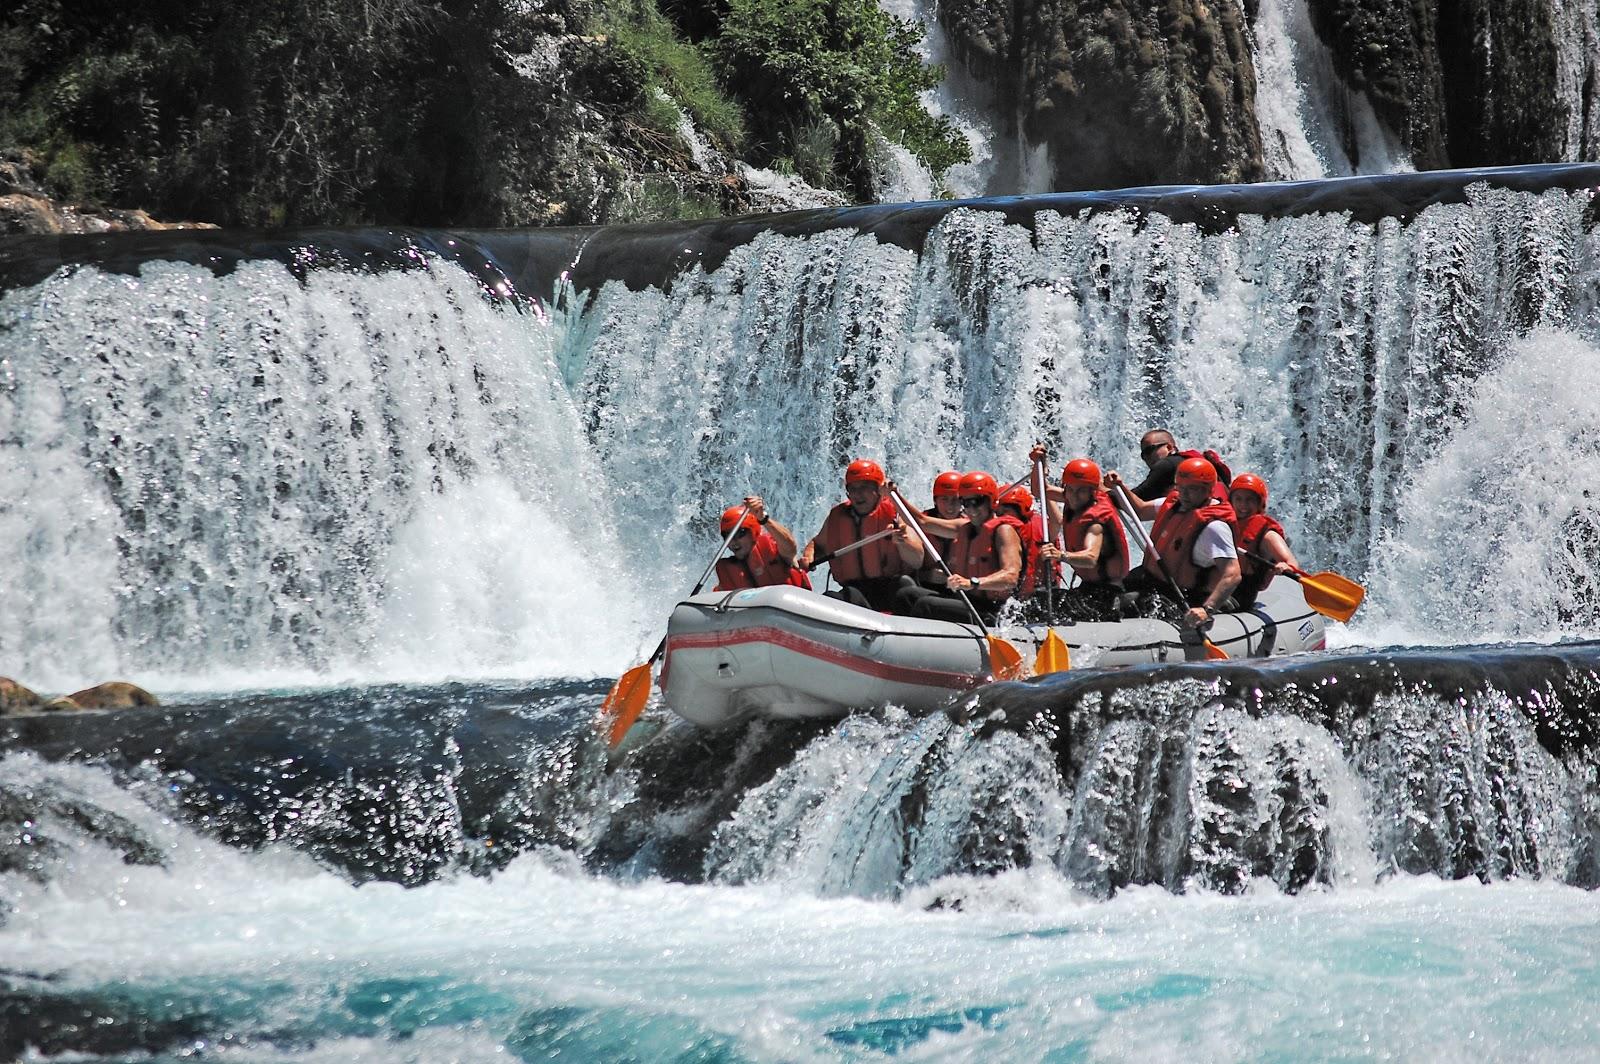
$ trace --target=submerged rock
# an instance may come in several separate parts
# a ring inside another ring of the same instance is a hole
[[[35,710],[43,701],[42,697],[14,680],[6,677],[0,677],[0,715]]]
[[[159,701],[151,693],[136,685],[121,680],[99,684],[64,697],[80,709],[113,709],[160,705]]]

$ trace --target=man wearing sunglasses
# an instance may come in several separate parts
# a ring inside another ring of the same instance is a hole
[[[737,523],[742,526],[729,542],[729,556],[719,559],[716,564],[717,584],[714,591],[726,591],[786,584],[810,590],[811,585],[805,571],[794,566],[798,545],[791,531],[768,516],[762,497],[749,495],[740,505],[727,508],[720,518],[720,532],[725,538]]]
[[[1149,475],[1138,485],[1130,489],[1133,495],[1146,502],[1164,499],[1175,488],[1175,478],[1178,467],[1184,460],[1191,458],[1204,458],[1216,468],[1220,484],[1225,485],[1231,482],[1232,476],[1226,465],[1215,451],[1180,450],[1172,433],[1165,428],[1152,428],[1140,438],[1140,456],[1149,469]]]
[[[829,595],[868,609],[893,612],[898,593],[923,562],[923,547],[909,529],[901,528],[893,502],[885,491],[886,477],[880,465],[868,459],[857,459],[848,465],[844,479],[847,500],[830,509],[818,534],[807,544],[798,561],[802,570],[809,570],[820,552],[829,563],[833,577],[841,586]],[[886,529],[897,529],[896,534],[843,554],[837,552]]]
[[[959,500],[964,519],[957,522],[928,517],[921,522],[929,535],[949,536],[954,541],[950,552],[944,559],[952,573],[944,592],[914,585],[902,590],[897,602],[897,612],[925,618],[962,622],[971,621],[971,610],[958,592],[963,592],[986,621],[992,621],[1017,587],[1023,567],[1022,542],[1019,532],[1021,523],[1016,517],[995,515],[999,486],[991,474],[976,471],[964,474],[960,479]]]

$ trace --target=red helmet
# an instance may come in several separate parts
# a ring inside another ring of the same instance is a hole
[[[759,529],[759,524],[754,516],[747,512],[745,507],[741,505],[728,507],[723,513],[720,520],[720,528],[722,536],[727,536],[736,524],[740,524],[754,535]],[[741,522],[741,513],[744,519]]]
[[[932,494],[934,499],[945,497],[957,497],[960,493],[961,474],[954,471],[947,471],[938,475],[934,481]]]
[[[1245,491],[1253,493],[1259,497],[1262,507],[1266,506],[1268,494],[1268,489],[1264,480],[1255,474],[1249,473],[1243,473],[1234,478],[1230,486],[1230,492]]]
[[[1034,504],[1034,498],[1029,490],[1019,485],[1008,490],[998,498],[997,505],[1013,505],[1018,508],[1022,517],[1026,519],[1031,517]]]
[[[1066,463],[1061,476],[1061,485],[1065,487],[1076,485],[1090,487],[1098,489],[1102,483],[1102,474],[1097,464],[1086,458],[1078,458]]]
[[[847,468],[844,480],[846,487],[853,483],[860,482],[870,482],[882,486],[886,483],[886,477],[881,467],[874,461],[867,459],[858,459],[851,462]]]
[[[1176,469],[1175,481],[1178,486],[1195,485],[1215,485],[1219,479],[1216,470],[1207,459],[1198,457],[1186,459]]]
[[[988,472],[974,471],[962,475],[959,482],[959,494],[963,497],[984,496],[992,507],[995,503],[999,491],[999,487],[995,479]]]

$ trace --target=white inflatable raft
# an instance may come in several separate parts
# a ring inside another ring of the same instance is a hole
[[[720,727],[754,715],[780,718],[839,717],[856,708],[892,703],[916,710],[935,709],[951,695],[989,680],[988,648],[977,626],[884,615],[798,588],[778,587],[703,594],[679,603],[670,620],[660,682],[666,704],[679,715],[701,726]],[[1208,636],[1232,658],[1258,658],[1324,648],[1324,619],[1307,606],[1296,582],[1280,578],[1272,583],[1251,612],[1218,615]],[[1204,659],[1203,647],[1182,642],[1177,627],[1162,620],[1135,619],[1055,626],[1055,630],[1069,648],[1073,669]],[[999,626],[994,632],[1012,642],[1030,664],[1050,628],[1041,626]]]

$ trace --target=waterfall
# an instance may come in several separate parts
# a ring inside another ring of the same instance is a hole
[[[915,498],[941,469],[985,468],[1013,480],[1034,440],[1047,441],[1054,464],[1080,452],[1132,474],[1138,434],[1155,424],[1265,477],[1302,560],[1373,582],[1369,638],[1437,642],[1595,631],[1595,569],[1585,548],[1600,520],[1582,489],[1594,403],[1562,382],[1591,375],[1600,343],[1600,281],[1588,192],[1522,192],[1479,186],[1465,200],[1370,224],[1342,215],[1239,219],[1227,230],[1132,212],[1006,214],[977,203],[946,212],[914,250],[847,227],[756,235],[719,261],[637,289],[614,283],[543,306],[491,298],[460,266],[423,257],[421,268],[375,273],[248,263],[220,276],[200,266],[150,262],[132,276],[80,266],[0,296],[0,538],[0,579],[21,607],[0,615],[0,658],[37,688],[69,690],[118,672],[181,687],[405,677],[613,674],[652,645],[662,617],[705,567],[721,508],[754,491],[804,540],[837,496],[840,469],[857,454],[882,459]],[[1477,475],[1492,467],[1506,486],[1487,494]]]
[[[1563,159],[1590,160],[1600,157],[1600,71],[1600,7],[1586,0],[1564,0],[1553,5],[1557,61],[1555,93],[1565,103],[1568,122],[1563,148]]]
[[[772,748],[798,745],[791,759],[735,795],[731,813],[708,830],[701,872],[715,883],[759,883],[812,895],[960,897],[949,878],[1046,869],[1087,896],[1106,897],[1129,885],[1155,884],[1176,892],[1241,893],[1257,885],[1292,893],[1367,885],[1397,873],[1490,879],[1538,877],[1588,886],[1597,884],[1595,763],[1586,741],[1565,747],[1540,728],[1586,727],[1597,678],[1592,651],[1576,653],[1571,670],[1547,661],[1532,689],[1514,652],[1475,660],[1469,687],[1455,690],[1438,657],[1395,665],[1343,660],[1299,666],[1291,677],[1265,669],[1220,680],[1204,669],[986,688],[956,723],[941,715],[914,721],[897,712],[851,718],[807,742],[788,732],[764,738]],[[684,823],[684,814],[638,808],[617,819]],[[664,764],[689,755],[677,748],[657,759]]]
[[[614,670],[621,649],[596,646],[596,629],[633,639],[624,619],[639,615],[616,559],[613,510],[593,487],[599,469],[581,445],[580,420],[551,357],[554,327],[548,319],[485,300],[480,287],[454,265],[382,274],[314,273],[302,284],[279,264],[250,264],[222,277],[198,267],[151,263],[135,279],[81,269],[0,300],[0,446],[7,454],[0,477],[0,580],[12,605],[0,618],[0,659],[39,686],[70,690],[111,674],[137,672],[153,685],[196,677],[225,686],[312,678]],[[575,593],[604,586],[606,597]]]
[[[1393,134],[1384,128],[1364,93],[1346,86],[1336,72],[1331,51],[1314,33],[1306,0],[1261,0],[1252,28],[1256,77],[1256,111],[1269,173],[1279,179],[1302,180],[1358,174],[1396,173],[1413,169]]]
[[[1561,354],[1542,377],[1551,433],[1590,423],[1587,401],[1553,386],[1562,375],[1595,373],[1597,265],[1585,194],[1484,191],[1465,204],[1432,206],[1408,223],[1357,224],[1342,216],[1241,220],[1236,228],[1214,234],[1155,215],[1105,214],[1074,218],[1040,210],[1031,231],[984,210],[957,209],[930,232],[921,256],[845,229],[796,238],[767,233],[736,249],[715,272],[690,271],[665,291],[607,285],[587,307],[561,356],[585,411],[587,438],[613,483],[664,482],[679,490],[632,500],[637,518],[664,534],[640,547],[635,563],[658,570],[690,555],[711,533],[715,511],[749,491],[761,491],[779,518],[806,536],[834,499],[840,469],[856,454],[882,458],[915,496],[943,468],[988,468],[1007,481],[1023,474],[1030,442],[1047,440],[1054,462],[1085,452],[1110,469],[1139,470],[1134,442],[1145,427],[1169,425],[1185,446],[1217,446],[1235,468],[1263,474],[1302,559],[1361,578],[1404,520],[1460,514],[1468,481],[1439,473],[1443,453],[1513,442],[1514,424],[1498,428],[1471,420],[1480,377]],[[1470,639],[1479,622],[1446,608],[1460,577],[1413,572],[1386,586],[1389,603],[1417,596],[1441,605],[1411,616],[1420,638]],[[1439,561],[1482,575],[1497,554],[1469,520]],[[1497,635],[1548,631],[1547,615],[1518,590],[1498,615]],[[1519,567],[1551,566],[1561,551],[1553,537],[1523,537]],[[1582,445],[1560,476],[1580,477]]]
[[[925,29],[917,50],[925,63],[944,67],[945,77],[937,87],[924,93],[921,103],[932,115],[949,118],[968,145],[971,161],[948,168],[938,184],[953,199],[1049,192],[1054,186],[1048,146],[1031,144],[1025,135],[1019,116],[1004,117],[994,90],[966,72],[962,63],[952,54],[944,28],[937,18],[938,0],[879,0],[879,5],[886,13]],[[904,147],[885,143],[877,199],[883,203],[934,198],[935,189],[930,174]]]

